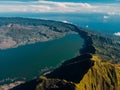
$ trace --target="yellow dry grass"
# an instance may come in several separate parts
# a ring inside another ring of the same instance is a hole
[[[96,61],[94,62],[94,66],[90,69],[80,82],[79,84],[76,84],[76,90],[120,90],[120,64],[113,64],[109,62],[100,62],[102,61],[98,55],[93,55],[93,56],[92,60]]]

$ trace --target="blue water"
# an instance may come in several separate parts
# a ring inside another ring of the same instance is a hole
[[[26,80],[30,80],[36,76],[38,76],[43,72],[40,70],[47,69],[52,69],[58,65],[65,60],[67,60],[79,54],[79,50],[82,46],[83,45],[83,41],[78,34],[69,34],[71,35],[66,35],[65,37],[58,39],[50,41],[44,42],[39,42],[39,43],[22,46],[15,48],[4,50],[0,50],[0,84],[7,83],[13,80],[13,79],[18,80],[23,80],[23,78],[26,78]],[[6,80],[4,81],[2,83],[2,80]]]
[[[120,16],[118,15],[111,15],[96,13],[88,14],[72,13],[2,13],[1,12],[0,17],[6,16],[4,17],[23,17],[30,18],[45,19],[49,20],[64,21],[68,21],[68,22],[76,25],[79,26],[83,27],[88,28],[96,32],[104,33],[105,34],[109,35],[113,35],[113,33],[118,32],[120,32]],[[106,19],[105,19],[104,16],[110,17]]]

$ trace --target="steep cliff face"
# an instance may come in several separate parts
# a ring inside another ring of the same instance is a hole
[[[76,84],[76,90],[120,90],[120,64],[112,64],[108,62],[101,62],[101,58],[100,60],[99,56],[95,55],[94,54],[92,60],[96,61],[94,62],[94,66],[86,73],[88,74],[85,74],[83,78],[80,82],[81,83]]]

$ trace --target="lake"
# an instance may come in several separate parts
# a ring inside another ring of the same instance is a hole
[[[79,54],[79,49],[82,48],[83,43],[83,39],[77,34],[69,34],[62,38],[57,39],[45,42],[40,42],[33,44],[26,45],[17,47],[18,48],[13,48],[4,50],[0,50],[0,84],[9,83],[15,80],[30,80],[35,77],[40,75],[43,72],[49,69],[52,69],[58,66],[62,62],[71,58],[74,57]]]

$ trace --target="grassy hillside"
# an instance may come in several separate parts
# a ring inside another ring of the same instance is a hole
[[[74,90],[120,90],[120,64],[112,64],[109,62],[102,62],[102,61],[99,57],[98,55],[93,55],[93,56],[92,60],[96,61],[94,63],[94,65],[83,78],[80,82],[81,83],[76,84],[76,89]]]

